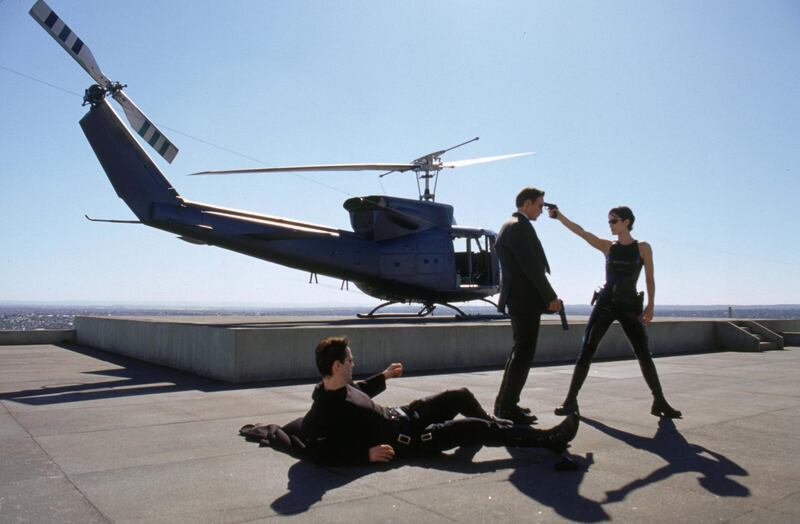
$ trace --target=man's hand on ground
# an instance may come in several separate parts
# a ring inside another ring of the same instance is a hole
[[[394,449],[390,445],[386,444],[382,444],[373,447],[369,449],[369,462],[389,462],[394,459],[395,455]]]
[[[396,378],[401,376],[403,371],[403,367],[402,363],[392,363],[383,372],[383,374],[386,379]]]

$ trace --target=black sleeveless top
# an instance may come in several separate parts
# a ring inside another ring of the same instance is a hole
[[[623,245],[617,242],[613,243],[606,258],[606,282],[601,291],[601,297],[614,303],[626,303],[635,301],[637,292],[636,286],[643,264],[639,251],[638,240],[628,245]]]

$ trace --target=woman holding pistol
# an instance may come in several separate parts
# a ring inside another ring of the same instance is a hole
[[[586,326],[580,355],[577,360],[569,391],[562,405],[554,410],[557,415],[579,413],[577,398],[579,391],[587,376],[591,362],[601,340],[614,320],[619,321],[637,357],[643,376],[653,395],[652,415],[673,418],[681,418],[681,412],[671,407],[664,397],[654,362],[650,354],[645,326],[653,317],[655,286],[652,249],[649,244],[635,240],[631,234],[635,218],[631,209],[625,206],[615,207],[609,211],[608,218],[611,233],[617,237],[617,242],[599,238],[568,219],[556,206],[551,206],[549,212],[551,218],[557,219],[571,231],[582,238],[593,247],[603,253],[606,259],[606,283],[596,296],[596,303]],[[647,307],[643,309],[643,293],[637,293],[636,285],[642,267],[644,267],[648,300]]]

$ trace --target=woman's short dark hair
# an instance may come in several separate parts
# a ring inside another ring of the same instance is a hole
[[[544,196],[545,192],[533,187],[526,187],[519,192],[516,198],[516,208],[522,208],[526,200],[530,200],[534,203],[540,196]]]
[[[328,337],[320,341],[315,351],[316,364],[322,376],[331,376],[333,363],[337,361],[344,363],[346,356],[346,350],[349,344],[348,337]]]
[[[635,221],[635,217],[632,211],[629,207],[625,206],[620,206],[613,208],[609,211],[608,215],[614,215],[618,217],[623,220],[630,220],[629,226],[629,230],[633,230],[633,225]]]

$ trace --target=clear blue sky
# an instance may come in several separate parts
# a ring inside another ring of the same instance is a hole
[[[524,185],[540,186],[574,221],[607,238],[606,213],[611,206],[629,204],[637,215],[634,235],[654,246],[658,304],[767,304],[800,302],[800,238],[797,219],[800,190],[800,3],[792,1],[549,2],[193,1],[51,1],[50,5],[90,47],[107,76],[128,84],[127,93],[173,140],[181,150],[173,165],[159,164],[181,194],[189,199],[294,218],[349,229],[348,215],[340,203],[349,196],[383,193],[416,198],[414,176],[341,173],[184,177],[198,170],[259,166],[255,162],[193,140],[188,134],[273,165],[404,161],[479,135],[481,140],[448,156],[450,160],[528,151],[534,156],[442,173],[437,200],[454,205],[457,222],[497,229],[512,211],[515,193]],[[84,112],[80,98],[0,69],[2,148],[0,167],[0,300],[224,303],[349,305],[376,303],[358,291],[339,291],[339,282],[321,276],[319,285],[307,285],[307,274],[215,248],[189,245],[164,232],[136,225],[93,224],[82,217],[130,219],[134,216],[114,192],[77,124]],[[82,95],[90,78],[26,13],[34,1],[0,1],[0,65]],[[557,223],[542,217],[536,225],[553,268],[551,281],[566,303],[584,303],[603,278],[603,257]]]

